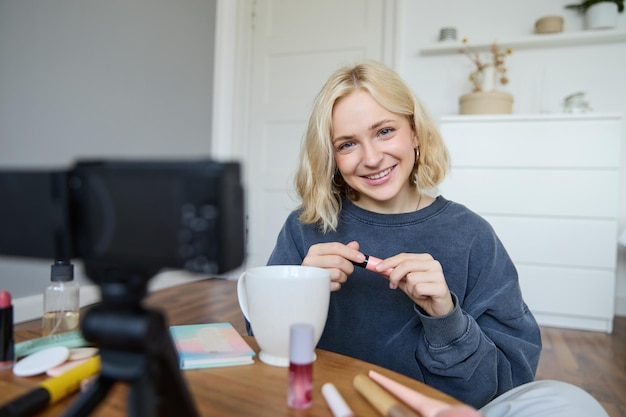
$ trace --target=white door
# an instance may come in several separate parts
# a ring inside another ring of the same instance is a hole
[[[252,46],[249,112],[250,129],[245,140],[244,167],[246,182],[248,225],[247,267],[265,265],[285,218],[298,204],[293,185],[293,175],[297,166],[299,151],[313,100],[329,75],[342,65],[349,65],[365,58],[383,60],[385,20],[385,0],[326,0],[304,1],[282,0],[257,0],[252,15]]]

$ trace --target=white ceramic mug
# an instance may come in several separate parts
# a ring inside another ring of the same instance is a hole
[[[314,344],[318,343],[326,322],[330,297],[330,272],[322,268],[294,265],[274,265],[248,269],[238,278],[237,289],[239,304],[244,315],[249,322],[260,349],[259,358],[265,363],[276,366],[289,366],[289,342],[290,326],[295,323],[308,323],[314,326]]]

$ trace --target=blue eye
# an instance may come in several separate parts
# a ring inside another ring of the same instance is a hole
[[[384,128],[379,131],[379,135],[381,136],[385,136],[390,134],[394,132],[395,129],[388,127],[386,128]]]
[[[354,144],[353,142],[346,142],[339,145],[337,149],[340,151],[346,150],[355,145]]]

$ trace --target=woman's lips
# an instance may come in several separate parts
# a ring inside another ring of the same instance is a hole
[[[389,168],[388,168],[378,173],[373,175],[365,176],[368,179],[373,180],[377,180],[386,176],[392,171],[393,167]]]
[[[362,178],[372,185],[375,185],[380,184],[385,182],[390,178],[390,174],[392,173],[395,168],[395,166],[388,168],[379,172],[375,174],[362,176]]]

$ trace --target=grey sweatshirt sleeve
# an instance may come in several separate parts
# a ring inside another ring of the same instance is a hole
[[[487,233],[474,243],[473,254],[469,259],[470,280],[465,292],[459,296],[453,293],[456,308],[445,317],[433,318],[416,308],[417,313],[423,326],[423,339],[418,342],[416,355],[422,367],[425,382],[447,392],[454,392],[458,399],[478,407],[511,388],[533,380],[541,349],[541,338],[538,325],[523,300],[517,280],[517,272],[497,237]]]

